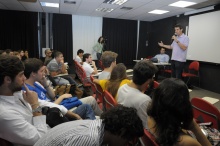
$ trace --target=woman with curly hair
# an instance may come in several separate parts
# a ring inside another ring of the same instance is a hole
[[[162,81],[158,88],[155,91],[153,96],[152,101],[148,108],[147,113],[149,117],[147,122],[149,130],[155,137],[158,144],[162,146],[211,146],[208,140],[201,131],[198,125],[193,119],[193,114],[192,107],[190,101],[189,92],[187,87],[183,81],[178,79],[170,78]]]
[[[132,82],[127,78],[126,69],[125,65],[122,63],[120,63],[116,65],[113,69],[111,73],[110,79],[109,80],[103,79],[105,80],[99,80],[95,79],[94,82],[98,84],[102,87],[103,91],[106,90],[114,97],[116,98],[117,96],[117,92],[119,88],[120,87],[125,84]]]

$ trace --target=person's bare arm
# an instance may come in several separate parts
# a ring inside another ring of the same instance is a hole
[[[189,130],[190,130],[195,134],[196,138],[201,145],[204,146],[213,146],[211,144],[202,132],[199,126],[195,121],[196,120],[193,120],[189,128]]]
[[[168,49],[172,49],[172,46],[171,45],[167,45],[163,44],[162,40],[161,42],[158,42],[158,45],[161,47]]]
[[[99,80],[98,79],[94,79],[93,82],[97,84],[99,84]]]
[[[67,111],[66,116],[70,118],[76,118],[78,120],[82,120],[82,119],[79,115],[74,113],[70,111]]]
[[[91,73],[93,74],[97,74],[98,73],[97,68],[94,61],[92,61],[92,65],[93,65],[94,72]]]

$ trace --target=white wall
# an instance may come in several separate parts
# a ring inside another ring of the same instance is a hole
[[[92,49],[92,48],[95,44],[100,36],[102,36],[102,24],[103,20],[102,17],[94,17],[86,16],[72,15],[72,20],[73,46],[73,57],[75,58],[77,54],[77,50],[79,49],[83,49],[84,51],[84,53],[88,53],[92,54],[92,58],[97,60],[95,52]]]

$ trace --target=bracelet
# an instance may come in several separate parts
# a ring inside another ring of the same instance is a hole
[[[31,104],[31,106],[39,105],[39,103],[34,103],[36,104]]]

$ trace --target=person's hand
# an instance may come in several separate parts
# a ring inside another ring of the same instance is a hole
[[[171,39],[175,41],[176,43],[178,41],[176,36],[174,34]]]
[[[39,104],[38,103],[38,94],[36,92],[29,90],[25,83],[24,84],[24,85],[26,92],[23,92],[23,99],[31,105]]]
[[[164,45],[162,41],[157,43],[159,44],[158,45],[161,47],[165,46]]]
[[[63,98],[63,99],[72,97],[72,95],[70,94],[64,94],[62,95],[58,98]]]
[[[93,61],[92,60],[92,65],[95,66],[95,62]]]
[[[75,114],[75,118],[78,120],[84,120],[77,114]]]
[[[64,64],[64,59],[63,59],[59,62],[62,64]]]

